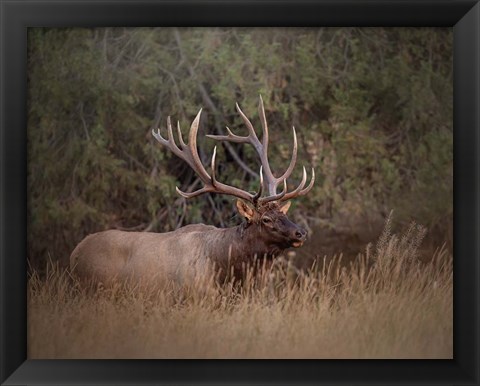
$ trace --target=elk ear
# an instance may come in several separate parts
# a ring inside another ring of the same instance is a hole
[[[279,207],[279,209],[282,213],[286,214],[289,209],[291,205],[291,201],[288,201],[286,202],[282,205]]]
[[[239,213],[241,215],[244,217],[249,221],[253,220],[254,214],[254,209],[247,204],[247,203],[240,199],[239,198],[236,202],[236,206]]]

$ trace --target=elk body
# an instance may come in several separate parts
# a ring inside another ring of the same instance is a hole
[[[167,120],[167,138],[162,137],[160,130],[152,132],[156,140],[186,162],[195,172],[204,185],[199,190],[192,192],[183,192],[177,188],[179,194],[188,199],[206,193],[224,194],[237,197],[236,208],[244,220],[242,224],[229,228],[222,228],[201,224],[188,225],[174,231],[165,233],[133,232],[110,230],[89,235],[79,243],[70,256],[70,267],[81,279],[92,280],[109,283],[119,279],[136,281],[171,280],[181,283],[187,283],[198,277],[209,277],[215,270],[222,277],[231,271],[239,275],[244,267],[256,259],[273,259],[286,249],[292,247],[300,247],[306,239],[307,232],[289,219],[286,214],[293,198],[304,195],[312,189],[315,178],[313,168],[311,182],[305,188],[307,177],[304,167],[302,181],[293,191],[287,191],[287,180],[293,171],[297,157],[297,141],[294,127],[293,132],[294,143],[292,159],[285,173],[278,178],[273,175],[267,158],[268,142],[268,130],[263,103],[260,97],[259,109],[263,133],[262,142],[258,139],[252,124],[237,104],[237,109],[248,129],[248,136],[236,136],[227,127],[227,135],[206,135],[215,140],[251,144],[261,160],[259,191],[253,193],[219,182],[215,173],[216,147],[213,152],[210,175],[205,169],[198,154],[196,141],[201,113],[200,109],[190,128],[188,146],[183,140],[179,125],[177,128],[179,147],[174,139],[170,116]],[[279,184],[283,187],[281,192],[277,192]]]

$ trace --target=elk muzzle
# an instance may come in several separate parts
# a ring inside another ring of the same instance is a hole
[[[290,237],[290,243],[293,247],[297,248],[303,245],[307,237],[307,231],[301,227],[299,226],[295,226],[295,227],[292,231]]]

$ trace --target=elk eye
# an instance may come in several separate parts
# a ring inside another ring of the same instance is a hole
[[[266,217],[265,216],[262,220],[264,224],[270,224],[272,221],[270,218]]]

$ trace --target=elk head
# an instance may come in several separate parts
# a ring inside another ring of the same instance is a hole
[[[301,247],[306,239],[307,234],[306,230],[289,220],[286,214],[290,206],[291,202],[289,201],[281,203],[273,202],[268,203],[255,207],[250,206],[249,204],[241,200],[237,200],[237,210],[246,220],[244,227],[246,228],[250,227],[265,246],[265,250],[272,254],[290,247]]]
[[[294,190],[288,191],[287,186],[287,180],[293,171],[297,158],[297,141],[295,129],[293,126],[293,154],[287,170],[280,177],[275,177],[269,164],[267,155],[269,140],[268,129],[262,97],[260,97],[259,111],[263,134],[261,142],[258,138],[252,124],[242,111],[237,103],[236,108],[248,130],[248,136],[239,136],[235,134],[227,127],[227,135],[207,135],[207,137],[215,140],[249,144],[253,146],[260,159],[260,182],[258,192],[252,193],[217,181],[215,172],[216,146],[214,149],[211,164],[211,175],[206,171],[198,154],[196,142],[201,112],[200,110],[191,125],[188,146],[183,140],[179,124],[177,124],[177,130],[179,146],[175,143],[170,117],[167,118],[167,138],[162,137],[159,130],[152,132],[157,141],[168,148],[176,155],[185,161],[192,168],[203,183],[203,187],[193,192],[184,192],[177,188],[177,193],[188,199],[208,192],[229,195],[237,197],[237,211],[245,218],[244,229],[249,228],[273,250],[282,250],[289,247],[300,247],[306,239],[307,233],[304,229],[289,220],[286,214],[291,204],[290,200],[308,193],[312,189],[315,179],[313,167],[311,181],[306,188],[307,174],[304,166],[302,180]],[[278,187],[282,184],[282,190],[278,193]]]

